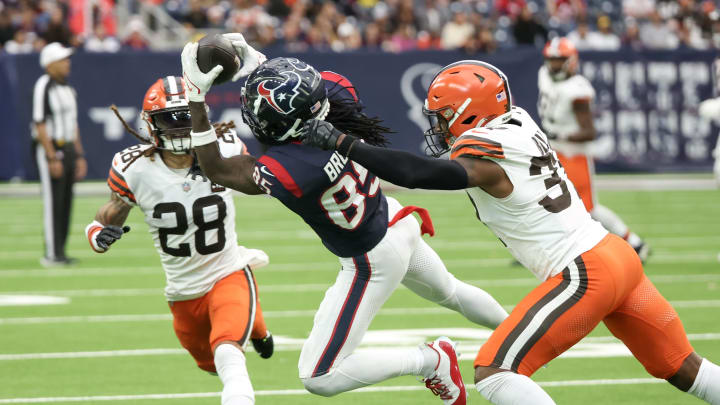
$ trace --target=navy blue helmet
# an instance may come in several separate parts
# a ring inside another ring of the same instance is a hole
[[[304,122],[312,118],[323,118],[328,114],[329,106],[325,87],[320,73],[311,66],[295,58],[274,58],[263,63],[250,74],[242,90],[242,112],[244,121],[251,129],[256,138],[263,144],[274,145],[287,143],[300,137]]]

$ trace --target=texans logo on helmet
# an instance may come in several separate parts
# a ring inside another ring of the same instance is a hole
[[[269,105],[279,112],[287,115],[295,110],[295,107],[291,104],[295,98],[299,93],[297,90],[301,83],[301,78],[296,72],[290,71],[286,71],[278,73],[285,79],[281,83],[277,78],[265,80],[260,83],[257,88],[258,94],[267,101]]]

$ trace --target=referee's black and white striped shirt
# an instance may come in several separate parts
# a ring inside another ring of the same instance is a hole
[[[77,110],[76,93],[74,89],[66,83],[61,83],[51,78],[48,74],[44,74],[37,81],[34,88],[33,99],[33,120],[36,124],[45,122],[48,136],[52,140],[61,143],[71,142],[75,140],[77,128]],[[33,137],[38,136],[33,130]]]

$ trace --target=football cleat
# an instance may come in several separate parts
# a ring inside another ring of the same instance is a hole
[[[440,397],[446,405],[466,405],[467,393],[461,375],[458,364],[456,349],[456,344],[446,337],[440,337],[433,342],[426,345],[440,356],[438,362],[430,377],[424,379],[425,385],[435,395]]]
[[[274,351],[274,342],[273,337],[268,330],[266,337],[262,338],[255,339],[251,338],[251,342],[255,351],[259,353],[260,357],[266,359],[271,357]]]
[[[634,247],[635,250],[641,260],[642,263],[645,264],[650,254],[650,247],[647,243],[643,242],[642,241],[639,245]]]

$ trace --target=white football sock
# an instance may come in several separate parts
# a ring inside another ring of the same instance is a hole
[[[444,301],[438,304],[460,313],[472,322],[494,329],[509,316],[506,310],[489,294],[485,291],[479,288],[458,280],[456,284],[456,289],[454,294]]]
[[[359,353],[354,353],[342,360],[333,370],[322,376],[301,379],[308,391],[317,395],[330,396],[381,382],[388,379],[404,375],[412,375],[421,376],[434,370],[438,360],[438,355],[433,350],[423,347],[409,350],[393,350],[363,351]]]
[[[698,373],[692,386],[687,392],[713,405],[720,405],[720,367],[717,365],[703,358]]]
[[[218,375],[223,384],[223,390],[221,396],[221,405],[250,405],[254,404],[254,392],[246,366],[246,360],[243,352],[238,348],[230,344],[221,344],[215,349],[214,360]]]
[[[610,232],[623,238],[628,241],[629,244],[635,248],[640,245],[642,241],[639,236],[629,230],[627,226],[618,215],[608,208],[600,204],[596,204],[591,213],[591,217],[599,222]]]
[[[476,389],[481,395],[493,404],[498,405],[555,405],[555,403],[543,389],[528,377],[508,371],[504,371],[492,375],[476,383]]]

